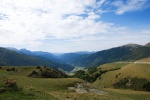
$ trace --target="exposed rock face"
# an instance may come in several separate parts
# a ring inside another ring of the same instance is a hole
[[[77,88],[73,87],[68,87],[68,90],[71,90],[73,91]]]
[[[84,87],[84,83],[77,83],[76,86],[76,88],[83,88]]]
[[[108,93],[101,90],[95,89],[89,89],[89,93],[90,92],[101,95],[102,94],[108,94]]]
[[[81,88],[80,90],[79,88],[75,90],[77,93],[87,93],[87,90]]]
[[[92,93],[100,95],[104,95],[109,94],[107,92],[100,90],[92,88],[91,89],[90,83],[76,83],[75,87],[68,87],[68,90],[74,91],[78,93]]]

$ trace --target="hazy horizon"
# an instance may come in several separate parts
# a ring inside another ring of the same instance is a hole
[[[148,0],[60,0],[0,0],[0,47],[13,47],[18,49],[25,48],[32,51],[42,51],[56,53],[72,52],[85,51],[99,51],[131,43],[137,44],[144,45],[149,42],[150,38],[150,1]]]
[[[8,47],[4,47],[2,48],[7,48],[12,50],[13,49],[21,50],[22,49],[28,50],[32,52],[36,52],[40,51],[43,52],[47,52],[55,54],[59,54],[66,53],[71,53],[84,52],[90,52],[88,53],[92,52],[96,52],[106,50],[113,48],[122,46],[130,44],[134,44],[136,43],[127,43],[129,44],[125,44],[121,45],[108,48],[95,51],[86,51],[88,50],[81,51],[77,51],[63,52],[52,52],[39,50],[31,50],[27,48],[22,48]],[[143,46],[147,44],[148,43],[145,44],[137,44],[138,45],[142,45]],[[148,44],[149,43],[150,43],[149,41]]]

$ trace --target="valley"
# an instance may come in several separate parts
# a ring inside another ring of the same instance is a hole
[[[0,100],[21,100],[19,99],[26,100],[28,99],[33,100],[143,100],[149,100],[150,96],[150,51],[150,47],[144,46],[133,47],[131,45],[127,46],[122,46],[102,51],[95,52],[89,53],[78,53],[80,52],[74,53],[70,53],[57,55],[46,52],[32,52],[28,50],[12,50],[5,48],[0,48],[0,81]]]
[[[150,0],[0,0],[0,100],[150,100]]]

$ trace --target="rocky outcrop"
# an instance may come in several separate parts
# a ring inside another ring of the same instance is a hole
[[[90,83],[75,83],[77,84],[73,87],[68,87],[68,90],[73,91],[79,93],[92,93],[100,95],[104,95],[109,94],[107,92],[97,89],[92,88],[90,85]]]

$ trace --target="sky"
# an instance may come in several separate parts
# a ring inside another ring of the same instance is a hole
[[[130,43],[134,43],[143,45],[150,42],[150,0],[0,0],[0,47],[13,47],[18,49],[25,48],[32,51],[44,51],[56,53],[66,52],[87,51],[99,51],[119,46]]]

